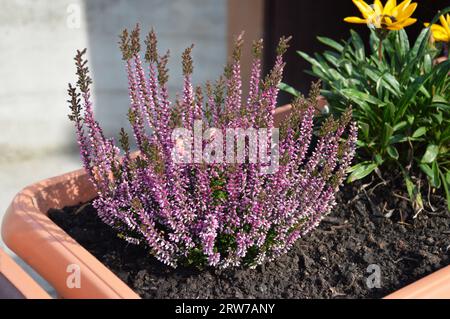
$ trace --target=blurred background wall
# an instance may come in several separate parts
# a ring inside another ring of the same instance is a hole
[[[66,116],[68,109],[66,101],[67,82],[75,80],[73,58],[76,49],[87,47],[89,62],[94,83],[94,97],[96,114],[108,133],[112,134],[126,124],[126,111],[128,103],[126,74],[117,43],[118,35],[123,28],[131,28],[139,21],[144,34],[153,25],[159,36],[161,52],[170,48],[172,55],[169,66],[171,78],[169,84],[171,92],[179,89],[182,82],[180,60],[182,49],[195,42],[194,57],[196,64],[194,80],[197,84],[218,76],[226,61],[226,9],[226,0],[130,0],[1,0],[0,13],[0,126],[2,130],[0,137],[0,161],[24,158],[32,156],[57,152],[74,146],[73,132]]]

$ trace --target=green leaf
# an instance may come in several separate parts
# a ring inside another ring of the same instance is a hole
[[[350,183],[363,178],[370,174],[371,173],[376,169],[378,165],[372,162],[364,162],[356,165],[352,167],[349,171],[351,173],[347,180]]]
[[[398,50],[401,57],[403,57],[408,53],[410,49],[410,45],[407,33],[406,32],[403,28],[402,30],[399,30],[397,34],[398,44]]]
[[[420,126],[417,130],[416,129],[412,135],[413,138],[417,138],[424,135],[425,133],[426,135],[427,129],[427,128],[423,126],[421,128]]]
[[[339,52],[342,52],[344,48],[342,45],[335,41],[329,38],[325,37],[319,37],[321,36],[317,37],[318,41],[334,49]]]
[[[389,141],[391,138],[393,134],[393,130],[394,131],[390,124],[386,123],[384,123],[383,137],[381,143],[383,146],[387,146]]]
[[[397,135],[392,135],[392,136],[389,141],[389,144],[393,144],[406,142],[408,140],[406,136],[403,134],[395,134]]]
[[[433,171],[429,165],[424,163],[420,163],[422,164],[419,164],[419,166],[424,173],[431,179],[435,178],[434,177]]]
[[[437,172],[435,167],[438,167],[435,165],[434,164],[437,162],[433,162],[433,167],[432,169],[428,164],[425,164],[423,163],[419,165],[420,168],[427,176],[431,185],[434,187],[438,187],[439,183],[438,181],[439,179],[439,175],[435,173],[439,173]]]
[[[422,57],[424,54],[428,44],[428,40],[430,35],[430,31],[429,28],[426,28],[421,31],[414,45],[411,49],[409,53],[409,62],[411,62],[419,57]]]
[[[294,88],[285,83],[281,82],[278,87],[279,87],[279,89],[288,93],[296,97],[300,96],[299,95],[299,92]]]
[[[328,62],[332,65],[337,68],[339,67],[339,62],[338,58],[334,52],[329,51],[325,51],[323,54],[323,56],[326,60]]]
[[[421,160],[422,163],[432,163],[436,158],[439,152],[439,146],[433,144],[429,144]]]
[[[384,161],[381,155],[380,154],[376,154],[374,157],[375,163],[379,166],[381,166],[382,165]]]
[[[411,85],[410,85],[400,101],[397,106],[398,110],[397,115],[396,113],[395,121],[398,121],[398,119],[402,118],[408,108],[412,103],[418,92],[421,88],[424,83],[434,74],[434,69],[433,71],[429,73],[422,76],[417,77]]]
[[[437,94],[433,96],[432,101],[433,105],[435,103],[444,104],[448,104],[450,103],[449,100],[444,97],[440,95]]]
[[[348,75],[351,76],[352,76],[353,72],[353,67],[351,63],[345,62],[344,63],[344,68]]]
[[[387,84],[386,88],[397,97],[400,96],[401,92],[400,91],[400,85],[398,81],[393,75],[389,73],[385,73],[382,77],[383,82]]]
[[[437,161],[434,161],[432,165],[433,175],[433,186],[439,189],[441,185],[441,181],[439,177],[439,167]]]
[[[307,61],[312,65],[316,67],[322,72],[325,74],[329,73],[327,72],[328,66],[325,66],[325,67],[321,64],[315,59],[310,56],[304,52],[300,51],[297,51],[297,54]]]
[[[420,212],[423,208],[423,203],[421,195],[418,189],[414,183],[413,182],[407,171],[400,165],[400,169],[401,169],[404,176],[405,184],[407,188],[408,194],[413,204],[413,208],[414,208],[416,212]]]
[[[354,47],[355,51],[355,54],[359,61],[360,60],[364,60],[365,58],[365,51],[364,44],[361,38],[358,33],[353,30],[350,30],[351,34],[352,43]]]
[[[399,158],[399,154],[397,150],[394,146],[391,145],[387,147],[387,152],[390,157],[397,160]]]
[[[409,124],[405,121],[402,121],[398,123],[393,127],[394,132],[395,132],[402,129],[408,125]]]
[[[386,104],[385,103],[379,99],[373,96],[363,92],[356,90],[358,89],[350,88],[345,88],[347,89],[342,89],[341,91],[344,95],[353,100],[356,102],[361,101],[367,102],[378,106],[382,106]]]
[[[369,137],[370,128],[369,124],[365,123],[361,121],[359,121],[359,127],[361,130],[364,136],[367,138]]]
[[[432,59],[430,54],[426,54],[424,57],[424,71],[425,73],[429,73],[431,71],[433,64]]]

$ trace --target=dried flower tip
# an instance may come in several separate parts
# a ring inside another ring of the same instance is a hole
[[[158,64],[157,62],[158,74],[158,81],[161,86],[164,86],[167,82],[169,77],[168,72],[167,64],[169,59],[170,53],[169,49],[164,56],[159,57]]]
[[[72,112],[72,113],[68,116],[71,121],[78,122],[82,119],[81,116],[81,107],[80,100],[79,98],[80,94],[76,92],[76,87],[72,86],[69,82],[68,87],[68,92],[70,99],[70,100],[66,101],[70,104],[70,108]]]
[[[339,121],[335,120],[333,116],[331,115],[327,117],[322,126],[320,129],[319,136],[325,136],[332,133],[333,132],[337,129],[339,125]]]
[[[148,62],[152,63],[157,62],[158,57],[157,50],[157,39],[156,34],[153,28],[152,28],[148,34],[145,41],[146,47],[145,60]]]
[[[88,76],[89,70],[87,64],[88,61],[84,59],[84,55],[86,54],[87,50],[86,48],[81,51],[77,49],[77,53],[75,57],[77,71],[76,72],[77,76],[78,74],[78,79],[77,84],[80,88],[81,92],[86,93],[89,91],[89,87],[92,82],[92,79]]]
[[[292,37],[290,36],[286,38],[284,36],[280,38],[276,51],[278,55],[283,55],[289,47],[289,46],[288,42],[290,41]]]
[[[122,127],[119,134],[120,138],[120,143],[123,150],[127,153],[130,151],[129,137],[127,133],[126,132],[123,127]]]
[[[257,41],[254,41],[252,46],[253,56],[256,58],[260,59],[262,57],[263,43],[263,39],[261,39]]]
[[[193,61],[191,53],[194,46],[193,43],[191,46],[185,49],[182,55],[182,59],[183,73],[185,76],[191,75],[193,72]]]
[[[352,108],[350,105],[344,112],[341,116],[339,120],[341,126],[346,126],[351,122],[352,118]]]
[[[233,61],[235,62],[239,62],[241,58],[242,51],[242,47],[244,42],[243,38],[244,34],[243,30],[236,38],[234,45],[232,56]]]
[[[127,29],[124,29],[119,37],[120,39],[119,43],[120,49],[122,53],[122,59],[126,61],[130,59],[132,56],[132,54],[130,48],[130,39],[129,34]]]
[[[132,30],[131,35],[131,54],[134,55],[139,53],[140,51],[140,25],[138,24],[136,24],[135,28]]]
[[[213,93],[215,98],[215,102],[219,105],[221,105],[225,100],[225,93],[226,83],[224,77],[220,77],[215,83]]]
[[[203,105],[203,99],[204,101],[203,94],[201,86],[197,86],[195,89],[195,95],[197,103],[197,105]]]

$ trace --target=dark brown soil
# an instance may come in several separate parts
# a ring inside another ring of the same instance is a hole
[[[427,209],[414,218],[399,181],[376,186],[376,182],[369,185],[358,183],[344,186],[338,198],[337,208],[325,218],[317,229],[299,241],[288,254],[277,260],[254,269],[219,270],[209,269],[203,271],[184,268],[171,269],[163,265],[150,256],[146,249],[128,244],[117,238],[115,232],[101,222],[90,204],[49,211],[49,216],[139,294],[144,298],[377,298],[382,297],[450,263],[450,217],[444,198],[438,194],[428,195],[424,193],[425,203],[431,203],[434,210],[427,204]],[[380,267],[381,288],[368,288],[366,279],[372,274],[366,270],[372,263]]]

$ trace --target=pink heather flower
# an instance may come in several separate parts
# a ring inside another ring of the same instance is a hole
[[[192,46],[183,51],[183,90],[175,104],[169,101],[167,60],[168,54],[158,55],[156,35],[151,31],[146,39],[145,66],[140,53],[139,26],[130,33],[126,30],[122,33],[120,45],[127,74],[130,100],[129,119],[139,152],[133,154],[124,128],[120,133],[120,143],[125,155],[121,157],[113,139],[107,139],[94,116],[90,88],[91,81],[84,56],[86,50],[77,52],[76,61],[78,80],[76,87],[69,85],[70,119],[74,122],[83,165],[98,192],[94,205],[101,220],[117,230],[121,237],[129,243],[147,245],[155,258],[174,268],[180,263],[227,268],[244,264],[251,267],[270,261],[287,252],[297,239],[314,229],[334,205],[335,193],[342,182],[353,157],[357,135],[357,126],[350,121],[350,111],[338,120],[327,119],[313,148],[314,104],[320,87],[313,85],[310,99],[299,98],[292,102],[293,108],[291,114],[280,126],[280,167],[272,174],[263,174],[261,161],[237,163],[174,161],[173,153],[186,158],[193,157],[194,142],[179,138],[172,141],[172,133],[175,128],[193,130],[197,119],[202,121],[202,129],[217,128],[212,134],[225,133],[226,128],[263,128],[270,132],[274,129],[274,113],[284,66],[283,54],[286,50],[288,39],[282,38],[279,43],[275,65],[265,79],[261,78],[262,41],[254,43],[254,60],[252,64],[248,97],[243,98],[240,59],[243,40],[242,35],[237,38],[235,50],[223,77],[204,89],[192,84],[193,64],[191,54]],[[207,143],[203,140],[201,152]],[[249,144],[244,146],[248,154]]]

